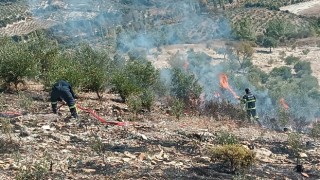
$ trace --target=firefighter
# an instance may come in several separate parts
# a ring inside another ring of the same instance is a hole
[[[72,117],[77,119],[78,117],[77,109],[76,108],[75,99],[77,98],[71,86],[67,81],[63,80],[59,80],[53,85],[51,93],[51,105],[53,113],[57,114],[57,101],[65,101],[69,107],[70,112]]]
[[[246,94],[240,99],[241,103],[245,105],[245,108],[247,112],[247,116],[249,121],[251,121],[251,117],[252,117],[256,120],[258,121],[259,118],[256,112],[256,107],[255,105],[256,101],[256,97],[251,93],[249,88],[246,88],[245,91]]]

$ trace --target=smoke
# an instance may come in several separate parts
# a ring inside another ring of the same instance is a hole
[[[50,0],[46,1],[38,0],[29,0],[29,5],[35,18],[44,20],[48,19],[56,21],[57,25],[52,27],[52,33],[57,36],[67,37],[67,42],[87,41],[95,46],[99,44],[107,46],[114,44],[116,54],[137,53],[139,57],[141,52],[152,56],[150,49],[163,46],[177,44],[190,44],[203,43],[220,39],[229,38],[231,33],[231,29],[227,20],[220,15],[206,14],[202,14],[201,8],[198,0],[165,0],[161,1],[151,0],[70,0],[66,1],[58,0]],[[202,86],[207,100],[213,99],[215,93],[219,93],[221,98],[226,99],[235,104],[239,104],[239,101],[232,96],[228,91],[221,89],[219,82],[219,74],[223,72],[229,72],[231,66],[224,63],[214,66],[209,64],[213,61],[219,61],[210,57],[203,53],[189,52],[183,55],[182,59],[188,59],[189,64],[188,71],[194,73]],[[242,75],[236,76],[234,73],[229,80],[229,84],[236,92],[241,97],[244,93],[244,89],[249,87],[253,93],[257,98],[257,110],[261,119],[266,119],[277,116],[279,107],[276,104],[270,97],[268,90],[262,90],[257,89]],[[308,102],[302,108],[300,102],[297,102],[296,98],[289,95],[285,97],[290,107],[290,111],[298,116],[307,114],[308,118],[312,118],[312,114],[316,113],[316,108],[312,106],[313,102]],[[164,79],[170,79],[169,72],[165,69],[162,73]]]

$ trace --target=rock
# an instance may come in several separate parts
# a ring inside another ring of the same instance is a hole
[[[273,153],[269,150],[265,148],[258,148],[260,149],[256,149],[252,150],[256,153],[256,157],[259,158],[269,158],[272,154]]]
[[[145,135],[138,132],[133,132],[134,135],[138,137],[143,139],[144,140],[148,140],[147,136],[145,136]]]
[[[19,134],[19,137],[26,137],[30,135],[30,133],[26,127],[22,127]]]
[[[55,128],[51,128],[50,125],[43,125],[42,128],[44,131],[52,131],[57,130]]]
[[[129,162],[131,159],[132,158],[122,158],[123,162]]]
[[[140,153],[138,157],[139,160],[142,161],[146,158],[146,154],[144,153]]]
[[[131,158],[131,159],[135,159],[136,157],[136,156],[127,151],[125,151],[124,154],[125,156]]]
[[[309,156],[305,153],[299,153],[299,157],[302,158],[307,158]]]
[[[64,149],[59,152],[63,153],[67,153],[65,154],[70,153],[71,153],[71,151],[67,149]]]
[[[97,171],[94,169],[82,169],[83,171],[87,173],[92,173]]]

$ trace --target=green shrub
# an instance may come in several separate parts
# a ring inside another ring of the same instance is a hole
[[[173,98],[173,101],[171,105],[172,114],[179,120],[184,111],[185,105],[183,101],[179,99],[175,98],[174,100]]]
[[[310,75],[312,73],[311,64],[312,63],[304,61],[300,61],[298,62],[294,65],[294,69],[297,74],[298,77],[302,77],[304,75]]]
[[[133,61],[129,61],[125,64],[123,68],[119,69],[113,73],[113,78],[112,76],[111,84],[114,85],[116,91],[120,94],[121,98],[125,101],[131,95],[140,95],[138,94],[146,95],[150,88],[154,90],[160,78],[159,73],[151,63],[151,62],[143,60],[135,60]],[[147,97],[149,98],[149,100],[153,98]],[[148,94],[148,96],[150,95],[152,94]]]
[[[224,131],[220,131],[220,133],[219,131],[216,137],[216,142],[221,145],[227,145],[238,144],[238,142],[239,142],[237,137],[234,135],[228,132]]]
[[[255,83],[257,87],[259,85],[256,83],[260,83],[265,84],[268,80],[269,76],[268,73],[264,72],[264,71],[257,67],[251,67],[249,71],[248,78],[251,83]]]
[[[279,111],[279,123],[282,127],[286,127],[284,126],[288,125],[289,120],[290,116],[289,118],[289,112],[284,109],[283,108],[282,106],[281,109]]]
[[[318,138],[320,138],[320,123],[319,122],[317,123],[313,123],[310,133],[310,135],[314,140],[314,141]]]
[[[302,53],[305,55],[306,55],[311,51],[308,49],[304,49],[303,51],[302,49]]]
[[[190,74],[186,72],[183,72],[181,69],[175,68],[172,71],[171,88],[171,92],[173,96],[181,100],[183,100],[186,105],[189,105],[190,103],[191,97],[197,99],[198,99],[202,91],[202,87],[198,84],[198,82],[193,74]]]
[[[285,61],[286,65],[291,65],[296,63],[301,59],[298,57],[296,57],[292,55],[287,57],[286,56]]]
[[[300,89],[305,91],[307,92],[315,88],[318,89],[319,87],[319,83],[316,77],[309,75],[305,75],[299,79],[298,83],[297,84],[299,85]]]
[[[15,178],[17,180],[30,180],[32,179],[37,180],[46,179],[49,173],[49,166],[50,166],[48,162],[36,162],[38,163],[30,164],[26,165],[24,168],[20,168],[18,173]]]
[[[80,89],[82,84],[83,84],[83,79],[85,79],[83,72],[81,70],[82,68],[80,63],[74,59],[73,59],[71,54],[69,53],[62,53],[64,54],[59,54],[52,64],[52,66],[50,70],[46,73],[46,77],[44,80],[44,84],[46,88],[51,88],[54,83],[58,80],[65,80],[69,82],[75,89]]]
[[[77,62],[78,61],[80,65],[81,69],[78,69],[82,72],[82,76],[83,78],[81,83],[83,89],[86,90],[92,91],[96,93],[99,99],[102,97],[101,94],[106,88],[107,85],[110,80],[109,80],[111,68],[111,64],[112,62],[107,53],[105,52],[92,49],[89,45],[83,45],[78,49],[76,51],[73,57],[73,61]]]
[[[106,149],[105,145],[106,146],[99,137],[95,136],[95,137],[90,139],[90,146],[93,152],[97,153],[100,157],[101,155],[104,163],[105,157],[105,153]]]
[[[241,145],[237,144],[233,144],[231,145],[226,145],[220,146],[210,149],[209,154],[210,152],[211,158],[212,160],[217,161],[215,160],[221,161],[226,165],[228,166],[230,172],[235,173],[235,172],[244,171],[255,163],[255,153]]]
[[[291,68],[289,67],[284,66],[280,67],[276,67],[271,70],[270,75],[271,76],[275,77],[279,76],[280,77],[284,80],[288,80],[288,79],[292,78]]]
[[[302,140],[302,136],[298,133],[292,133],[288,134],[288,141],[287,139],[289,147],[295,157],[299,158],[299,154],[304,151],[304,145]]]
[[[129,108],[129,109],[134,113],[135,117],[142,108],[142,106],[141,97],[140,97],[136,95],[130,95],[127,99],[127,104]]]
[[[33,37],[29,37],[31,38],[27,41],[28,51],[32,54],[35,61],[39,63],[39,69],[40,73],[39,78],[43,79],[45,82],[47,72],[51,69],[54,62],[59,53],[59,50],[57,42],[45,37],[45,35],[41,32],[35,32]]]
[[[0,50],[0,77],[4,82],[7,89],[13,84],[17,90],[18,83],[24,83],[24,78],[35,78],[38,74],[38,65],[37,61],[33,58],[32,54],[28,50],[28,48],[26,44],[22,42],[18,43],[12,41],[8,39],[0,39],[2,46]]]

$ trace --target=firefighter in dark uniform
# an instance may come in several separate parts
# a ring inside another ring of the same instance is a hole
[[[246,88],[245,91],[246,94],[240,99],[241,101],[241,103],[245,104],[245,108],[247,112],[247,116],[249,121],[251,121],[251,117],[252,117],[256,120],[258,121],[259,118],[256,112],[256,107],[255,105],[256,101],[256,97],[250,92],[249,88]]]
[[[63,80],[60,80],[54,84],[52,88],[51,95],[51,105],[53,113],[57,114],[57,101],[62,101],[62,100],[66,102],[68,106],[71,113],[71,116],[75,118],[78,118],[78,115],[75,102],[76,96],[71,86],[68,82]]]

